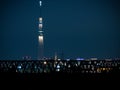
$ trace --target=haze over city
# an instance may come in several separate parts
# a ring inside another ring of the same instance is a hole
[[[116,58],[120,57],[120,5],[120,1],[118,0],[63,0],[42,0],[43,4],[42,9],[43,24],[44,38],[44,53],[45,57],[54,57],[55,52],[57,52],[58,56],[64,55],[64,58],[90,58],[94,57],[99,58]],[[33,59],[37,59],[38,39],[38,27],[40,12],[39,0],[1,0],[0,3],[0,59],[5,59],[9,60],[16,59],[21,59],[25,56],[29,56]]]

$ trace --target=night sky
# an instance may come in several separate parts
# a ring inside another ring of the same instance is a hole
[[[43,20],[44,42],[44,53],[45,57],[54,57],[55,52],[57,53],[59,57],[70,58],[90,58],[94,57],[101,58],[115,58],[120,57],[120,1],[118,0],[41,0],[43,1],[42,12]],[[22,59],[23,56],[31,56],[32,60],[37,58],[38,46],[38,19],[40,15],[40,11],[39,0],[0,0],[0,59],[6,59],[10,60],[17,59]]]

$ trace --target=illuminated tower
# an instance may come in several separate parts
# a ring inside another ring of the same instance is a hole
[[[38,38],[38,60],[43,60],[44,56],[44,42],[43,29],[43,20],[41,11],[42,5],[42,1],[39,1],[40,7],[40,14],[39,21],[39,25]]]

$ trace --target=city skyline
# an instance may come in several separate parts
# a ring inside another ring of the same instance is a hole
[[[43,4],[42,11],[42,15],[44,19],[43,22],[44,29],[43,27],[44,35],[44,46],[45,44],[44,53],[45,57],[50,57],[54,58],[54,55],[56,51],[58,55],[60,58],[63,54],[64,58],[67,58],[93,58],[93,57],[100,58],[115,58],[120,57],[120,34],[119,36],[120,30],[120,7],[119,5],[120,1],[118,0],[81,0],[77,1],[71,0],[42,0]],[[25,56],[29,56],[33,59],[37,59],[37,55],[38,49],[37,51],[38,39],[38,20],[40,13],[40,11],[39,0],[10,0],[12,1],[6,0],[1,0],[0,3],[1,4],[0,9],[0,59],[21,59]]]

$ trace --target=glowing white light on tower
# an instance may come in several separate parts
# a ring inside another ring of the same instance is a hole
[[[42,23],[42,17],[39,18],[39,23]]]
[[[42,5],[42,1],[39,1],[40,5],[41,7]]]
[[[41,24],[39,24],[39,28],[42,28],[44,26]]]
[[[37,31],[42,34],[43,31]]]
[[[39,41],[42,45],[43,43],[43,36],[39,36]]]

